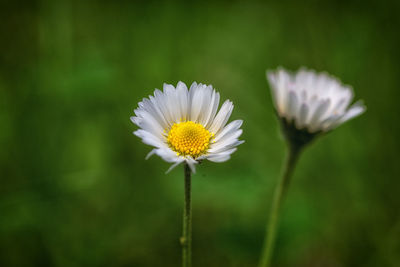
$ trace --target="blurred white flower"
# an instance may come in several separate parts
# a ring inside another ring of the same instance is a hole
[[[131,117],[132,122],[141,128],[133,133],[141,138],[144,143],[156,147],[148,154],[147,158],[154,154],[156,154],[168,162],[174,163],[168,171],[183,162],[187,163],[194,173],[196,163],[205,159],[215,162],[222,162],[228,160],[230,156],[243,141],[237,140],[242,133],[240,128],[243,120],[236,120],[226,125],[233,109],[232,101],[226,100],[218,111],[220,96],[211,85],[193,83],[189,90],[183,82],[179,82],[176,87],[165,83],[162,91],[156,89],[154,95],[144,99],[137,105],[139,106],[134,112],[136,116]]]
[[[267,71],[267,76],[271,89],[274,104],[279,117],[285,119],[285,123],[293,126],[299,130],[305,130],[309,133],[324,132],[328,131],[357,116],[364,112],[366,108],[360,101],[349,107],[353,97],[353,91],[350,86],[342,84],[340,80],[326,73],[317,73],[313,70],[301,69],[295,73],[291,73],[282,68],[275,71]]]

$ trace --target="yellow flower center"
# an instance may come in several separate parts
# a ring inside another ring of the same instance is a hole
[[[170,147],[179,155],[189,155],[195,158],[205,153],[209,146],[211,140],[214,136],[214,134],[205,129],[201,124],[191,121],[187,121],[173,124],[173,125],[168,133],[167,140]]]

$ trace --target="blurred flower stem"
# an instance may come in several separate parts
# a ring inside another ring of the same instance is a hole
[[[269,267],[273,253],[276,234],[278,223],[279,214],[282,201],[288,188],[290,181],[292,175],[299,156],[303,146],[294,143],[288,142],[288,146],[287,153],[282,175],[276,186],[273,200],[269,218],[266,228],[266,234],[263,247],[261,260],[259,266],[262,267]]]
[[[182,247],[182,267],[191,267],[191,252],[192,230],[192,226],[191,203],[191,170],[188,164],[186,162],[184,165],[184,194],[185,194],[184,199],[183,223],[183,234],[180,240]]]

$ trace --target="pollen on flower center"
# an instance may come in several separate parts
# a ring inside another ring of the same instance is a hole
[[[214,134],[205,129],[201,124],[190,121],[172,124],[174,125],[171,128],[168,133],[167,140],[170,147],[179,155],[189,155],[195,158],[205,153],[209,146],[211,140],[214,136]]]

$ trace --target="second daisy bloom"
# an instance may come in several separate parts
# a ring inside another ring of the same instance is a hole
[[[145,143],[155,147],[148,155],[156,154],[168,162],[174,163],[170,169],[181,163],[186,162],[194,172],[196,163],[205,159],[216,162],[222,162],[228,160],[238,145],[244,142],[238,139],[242,133],[241,126],[243,120],[236,120],[226,125],[233,110],[233,103],[227,99],[218,111],[220,96],[211,85],[198,84],[194,81],[189,90],[183,82],[179,82],[176,87],[165,83],[162,91],[156,89],[153,96],[143,99],[135,111],[135,116],[130,118],[140,129],[134,132]]]
[[[353,91],[351,87],[343,84],[336,78],[324,72],[318,73],[314,71],[303,68],[294,73],[289,72],[282,68],[275,71],[267,71],[267,78],[270,84],[275,107],[279,116],[300,130],[305,129],[308,133],[325,132],[331,130],[343,123],[359,115],[365,111],[364,106],[360,101],[349,107],[353,97]]]

